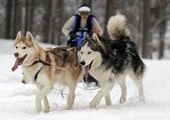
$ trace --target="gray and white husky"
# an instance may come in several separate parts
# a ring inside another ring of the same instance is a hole
[[[140,98],[144,101],[143,85],[142,81],[144,72],[145,70],[145,66],[138,53],[137,48],[134,42],[131,41],[129,35],[129,30],[128,30],[125,16],[120,14],[116,15],[111,17],[108,22],[107,29],[111,39],[106,39],[99,37],[99,38],[95,35],[94,34],[92,38],[88,38],[84,40],[84,41],[78,50],[77,54],[78,54],[79,61],[82,66],[85,66],[85,71],[86,71],[94,77],[99,83],[101,88],[96,95],[92,100],[90,103],[90,107],[96,107],[100,101],[102,97],[105,97],[106,105],[111,105],[110,92],[115,82],[118,82],[121,88],[122,93],[120,99],[120,103],[124,103],[126,100],[126,90],[125,79],[128,74],[134,81],[137,87]]]

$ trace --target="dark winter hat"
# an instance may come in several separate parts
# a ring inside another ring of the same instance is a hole
[[[91,12],[90,6],[88,5],[83,4],[83,5],[80,6],[78,10],[79,14],[81,12]]]

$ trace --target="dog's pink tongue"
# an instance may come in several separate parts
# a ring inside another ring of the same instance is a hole
[[[19,63],[19,59],[17,58],[13,67],[12,66],[12,71],[15,71],[18,67]]]
[[[84,70],[85,68],[84,75],[84,76],[87,80],[89,69],[89,64],[88,66],[85,66]]]

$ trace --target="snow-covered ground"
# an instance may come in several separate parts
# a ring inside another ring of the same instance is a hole
[[[73,110],[65,110],[66,104],[67,90],[64,91],[65,94],[64,99],[61,96],[58,88],[54,88],[50,94],[48,95],[51,108],[51,113],[43,113],[37,114],[35,109],[34,100],[35,100],[36,88],[34,85],[28,84],[26,85],[22,84],[20,80],[22,75],[20,69],[19,69],[14,72],[11,71],[11,68],[14,63],[13,50],[13,41],[8,41],[0,40],[0,102],[0,120],[170,120],[170,74],[169,70],[170,66],[170,61],[168,60],[157,61],[145,60],[144,61],[147,67],[146,74],[144,78],[144,90],[146,102],[145,104],[141,103],[137,100],[137,91],[135,86],[132,81],[128,78],[126,82],[127,86],[127,102],[124,104],[119,104],[120,91],[119,86],[115,85],[114,89],[112,91],[112,96],[113,106],[105,106],[104,99],[95,109],[89,108],[88,104],[98,90],[84,90],[79,86],[76,91],[76,98]]]

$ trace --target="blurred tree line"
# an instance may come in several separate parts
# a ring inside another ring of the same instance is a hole
[[[137,44],[141,53],[143,58],[156,58],[160,59],[164,58],[166,51],[170,49],[170,41],[167,39],[170,38],[170,33],[169,35],[166,33],[170,32],[170,24],[168,25],[168,21],[170,21],[170,0],[0,0],[0,38],[14,39],[18,31],[21,30],[24,34],[27,31],[31,31],[37,40],[41,41],[41,42],[57,44],[57,45],[64,44],[67,40],[63,34],[61,30],[66,20],[77,12],[77,8],[82,4],[89,4],[92,9],[92,14],[94,14],[100,23],[104,30],[106,36],[107,36],[106,25],[108,21],[109,17],[117,13],[122,13],[127,17],[127,21],[131,32],[131,37],[133,41]],[[168,38],[165,37],[168,36]]]

